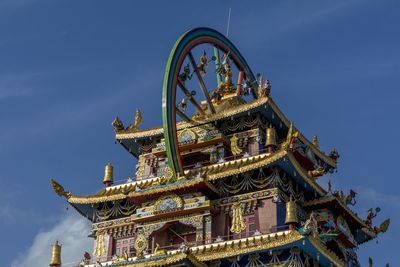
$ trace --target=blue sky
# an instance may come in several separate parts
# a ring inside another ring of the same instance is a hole
[[[322,149],[327,151],[336,146],[341,155],[338,172],[330,177],[334,187],[347,190],[353,187],[359,194],[355,210],[364,218],[368,208],[379,206],[383,209],[376,222],[392,217],[391,230],[374,241],[362,246],[358,253],[364,267],[370,254],[379,267],[388,261],[393,266],[400,266],[400,257],[398,253],[400,217],[399,173],[397,169],[399,148],[398,133],[400,66],[400,3],[396,1],[349,0],[323,1],[251,1],[192,1],[148,1],[144,4],[132,1],[66,1],[0,0],[0,226],[2,230],[0,261],[2,266],[43,266],[48,263],[51,243],[58,239],[64,244],[64,262],[79,260],[85,249],[91,250],[91,243],[84,239],[89,227],[72,209],[66,210],[66,203],[52,192],[49,181],[53,177],[75,194],[90,194],[100,189],[105,163],[109,161],[114,164],[117,180],[133,175],[135,160],[118,145],[114,145],[114,134],[110,123],[117,114],[126,122],[133,120],[135,108],[140,108],[144,119],[143,128],[161,124],[161,91],[164,68],[172,45],[181,33],[195,26],[210,26],[225,33],[229,6],[233,9],[229,36],[245,57],[255,73],[259,72],[271,80],[273,98],[284,112],[307,137],[318,135]],[[327,177],[320,181],[326,183]]]

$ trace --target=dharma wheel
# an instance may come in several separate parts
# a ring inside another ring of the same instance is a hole
[[[213,29],[201,27],[191,30],[183,34],[176,42],[171,51],[166,67],[163,85],[162,107],[163,123],[166,151],[170,167],[175,177],[184,175],[184,171],[177,133],[177,123],[187,123],[194,126],[213,121],[221,110],[218,110],[218,104],[225,98],[240,94],[242,102],[237,102],[238,105],[257,98],[257,81],[246,61],[239,51],[227,37]]]

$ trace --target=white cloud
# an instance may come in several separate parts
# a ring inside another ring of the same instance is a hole
[[[375,204],[382,204],[386,206],[392,206],[396,208],[400,208],[400,196],[396,195],[384,194],[380,192],[379,192],[373,188],[372,188],[360,186],[356,189],[358,193],[360,193],[361,198],[362,198],[369,201],[368,202]]]
[[[39,267],[48,266],[51,255],[51,246],[57,239],[62,246],[61,254],[62,258],[63,266],[76,266],[77,264],[82,258],[85,251],[91,252],[93,245],[93,240],[87,237],[90,231],[90,225],[87,220],[75,214],[69,214],[62,217],[54,227],[46,231],[39,231],[29,249],[18,256],[13,262],[11,266],[16,267],[24,267],[28,266],[33,267]],[[75,265],[71,264],[75,261]]]

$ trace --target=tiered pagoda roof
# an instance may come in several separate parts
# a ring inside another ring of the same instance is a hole
[[[52,179],[52,186],[57,194],[64,197],[77,211],[92,222],[92,235],[96,239],[93,259],[103,266],[310,266],[359,266],[356,250],[359,245],[372,239],[388,228],[389,220],[374,228],[372,221],[379,211],[370,210],[366,220],[361,218],[348,207],[355,204],[355,191],[346,196],[342,191],[325,190],[318,182],[319,177],[335,172],[339,155],[335,148],[328,154],[320,150],[317,137],[311,141],[305,137],[281,111],[271,97],[269,80],[263,85],[262,78],[257,80],[236,48],[222,35],[211,29],[199,28],[184,34],[174,47],[167,65],[163,96],[163,127],[140,129],[142,118],[140,111],[136,111],[135,122],[126,128],[117,117],[113,123],[117,141],[138,160],[135,175],[121,179],[123,183],[114,183],[113,166],[107,164],[103,182],[105,187],[93,195],[77,196],[66,190],[61,185]],[[206,69],[215,60],[218,88],[209,92],[205,85]],[[201,54],[200,64],[196,64],[192,50],[200,45],[213,43],[214,56],[208,61],[206,50]],[[189,90],[189,81],[195,74],[206,99],[199,103],[195,98],[197,92]],[[182,101],[176,103],[179,86],[184,93]],[[95,266],[86,255],[83,266]],[[193,104],[191,116],[187,107],[188,101]],[[234,85],[231,78],[238,75],[238,83]],[[224,52],[222,60],[218,52]],[[238,70],[232,71],[234,65]]]

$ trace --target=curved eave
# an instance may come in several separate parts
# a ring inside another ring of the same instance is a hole
[[[341,209],[341,213],[346,217],[347,222],[351,224],[356,227],[356,231],[355,238],[359,244],[366,242],[376,237],[376,234],[368,227],[364,221],[360,218],[347,206],[340,201],[336,196],[331,195],[321,198],[303,202],[302,206],[306,208],[317,207],[333,208],[327,205],[333,205]]]
[[[207,116],[204,120],[192,122],[179,122],[177,125],[177,130],[181,130],[189,127],[193,127],[204,124],[232,117],[233,118],[238,117],[247,112],[260,112],[272,122],[275,124],[278,131],[283,131],[287,132],[291,123],[289,119],[285,116],[272,99],[271,97],[263,97],[236,107],[227,108],[226,110]],[[163,136],[163,128],[160,127],[132,132],[128,131],[116,132],[116,139],[123,144],[126,149],[129,142],[137,143],[138,140],[156,136]],[[300,133],[299,139],[308,146],[310,147],[313,152],[323,161],[333,168],[336,168],[336,161],[329,157],[311,142],[305,136]],[[133,151],[130,152],[136,156],[137,156],[137,152]],[[284,125],[279,125],[281,121]]]
[[[252,237],[233,240],[192,247],[190,248],[191,254],[192,254],[201,261],[208,261],[216,259],[219,259],[257,252],[274,249],[284,249],[295,245],[299,241],[304,239],[304,237],[294,230],[284,231],[272,234],[269,234]]]
[[[262,154],[255,156],[230,161],[223,163],[215,164],[205,167],[200,170],[202,178],[196,178],[165,184],[160,184],[161,177],[156,177],[124,184],[108,187],[103,189],[94,195],[84,196],[73,196],[72,194],[67,197],[67,201],[71,204],[93,204],[111,201],[122,200],[128,198],[139,198],[171,191],[189,188],[202,185],[206,186],[213,192],[218,194],[218,190],[211,184],[211,181],[265,167],[279,166],[301,185],[306,184],[305,189],[311,192],[315,192],[322,196],[326,195],[326,191],[316,183],[315,179],[309,177],[307,173],[297,161],[291,152],[282,149],[270,154]],[[189,177],[191,176],[189,171]]]
[[[135,185],[134,183],[124,185],[120,185],[117,189],[107,191],[103,190],[101,192],[102,195],[82,196],[72,196],[68,198],[68,202],[72,204],[92,204],[126,199],[127,198],[132,198],[143,197],[161,193],[193,187],[200,184],[204,183],[204,178],[195,178],[188,180],[182,181],[178,181],[174,183],[162,185],[155,186],[139,190],[140,191],[134,191]],[[211,190],[217,190],[212,187],[208,186]],[[121,193],[125,191],[127,193]]]
[[[364,221],[360,218],[348,207],[339,200],[336,196],[331,195],[329,196],[323,197],[321,198],[303,202],[302,205],[304,207],[312,207],[319,206],[328,207],[325,205],[332,203],[336,206],[341,208],[343,210],[342,211],[346,212],[347,216],[354,220],[358,225],[357,225],[360,229],[367,226]]]
[[[315,259],[319,258],[319,262],[326,266],[330,266],[332,262],[336,266],[345,267],[346,265],[336,254],[328,249],[319,241],[311,237],[306,237],[301,235],[295,230],[289,230],[276,233],[257,236],[215,243],[193,247],[190,248],[191,254],[195,255],[197,259],[204,262],[219,259],[254,253],[259,253],[269,251],[285,249],[297,247]]]
[[[134,258],[131,260],[119,263],[111,263],[107,266],[113,267],[117,267],[121,266],[126,267],[157,267],[172,266],[176,266],[176,264],[185,264],[181,266],[196,267],[205,267],[208,266],[198,260],[195,256],[181,252],[176,253],[171,255],[165,255],[155,256],[151,255],[141,259]]]
[[[310,147],[313,152],[314,153],[322,160],[328,164],[333,168],[336,168],[336,161],[331,158],[328,156],[322,151],[317,147],[300,132],[300,134],[299,139],[308,146]],[[284,123],[286,127],[289,127],[291,123],[289,120],[282,112],[278,107],[274,101],[270,98],[268,102],[268,103],[274,111],[280,118],[283,123]]]
[[[177,130],[181,130],[189,127],[193,127],[231,117],[239,115],[245,112],[251,111],[266,104],[269,98],[265,97],[264,98],[260,98],[248,103],[241,105],[237,107],[236,106],[229,108],[225,109],[224,111],[208,115],[206,118],[200,121],[186,122],[181,122],[177,123]],[[132,132],[126,131],[121,131],[116,133],[116,140],[130,139],[134,139],[138,140],[144,138],[163,135],[163,128],[161,127],[154,128]]]
[[[322,196],[326,194],[326,192],[321,186],[316,183],[315,179],[309,177],[304,169],[297,161],[291,152],[282,149],[270,154],[262,154],[245,158],[229,161],[224,163],[220,163],[204,167],[199,172],[209,181],[220,179],[234,175],[243,173],[265,167],[271,167],[277,165],[283,169],[302,185],[305,183],[307,184],[306,189],[313,192],[314,191]]]

